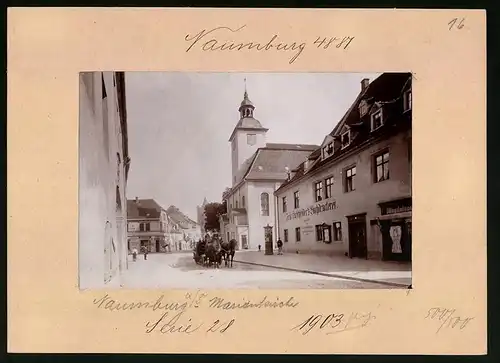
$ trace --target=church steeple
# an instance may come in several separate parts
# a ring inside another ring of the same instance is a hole
[[[253,118],[253,112],[255,108],[253,104],[249,99],[248,95],[246,81],[246,77],[244,80],[245,83],[244,98],[239,108],[240,115],[240,119],[245,118]]]

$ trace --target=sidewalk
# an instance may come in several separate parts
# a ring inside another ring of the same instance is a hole
[[[391,286],[406,287],[411,284],[411,263],[394,262],[375,260],[351,259],[344,256],[321,256],[309,254],[300,254],[286,253],[282,255],[265,255],[264,251],[260,252],[256,251],[238,251],[235,255],[234,261],[240,263],[270,267],[280,269],[333,277],[364,282],[375,282]]]

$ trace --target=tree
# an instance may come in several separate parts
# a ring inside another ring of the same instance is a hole
[[[219,218],[221,215],[226,213],[227,211],[226,203],[211,202],[205,205],[204,211],[205,215],[205,223],[204,227],[206,231],[213,230],[220,231],[220,227]]]

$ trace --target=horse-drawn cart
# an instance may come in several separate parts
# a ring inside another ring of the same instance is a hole
[[[202,241],[198,241],[200,242],[197,242],[193,251],[193,258],[196,263],[200,265],[203,265],[205,256],[205,243]]]

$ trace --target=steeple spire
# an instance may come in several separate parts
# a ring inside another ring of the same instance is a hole
[[[240,113],[240,118],[245,118],[247,117],[252,118],[253,116],[253,111],[255,107],[254,107],[253,103],[249,100],[248,96],[247,87],[246,76],[244,79],[244,97],[243,101],[242,101],[239,109]]]

